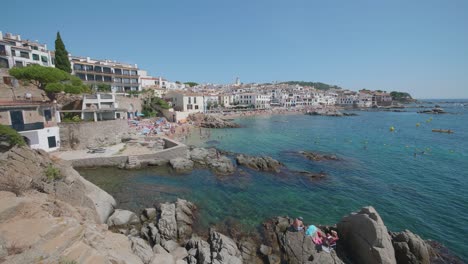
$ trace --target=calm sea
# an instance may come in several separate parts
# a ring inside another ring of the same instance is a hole
[[[468,261],[468,106],[464,106],[468,101],[459,100],[455,103],[436,102],[452,115],[429,115],[415,113],[421,109],[413,108],[401,113],[391,112],[356,112],[358,116],[337,118],[300,115],[244,118],[237,120],[244,128],[236,129],[202,130],[202,140],[197,132],[187,142],[205,146],[213,146],[224,150],[255,155],[268,155],[283,162],[290,170],[296,170],[327,173],[328,177],[322,180],[314,180],[288,172],[276,174],[258,172],[243,168],[235,175],[219,177],[206,170],[197,170],[185,175],[175,174],[166,168],[154,168],[136,171],[128,171],[113,169],[88,169],[80,171],[85,177],[113,195],[120,203],[119,207],[135,210],[163,201],[170,201],[179,197],[194,201],[200,209],[199,225],[205,227],[211,224],[232,220],[240,222],[246,230],[252,230],[267,218],[280,215],[303,216],[307,224],[333,224],[339,221],[343,216],[369,204],[376,208],[391,231],[410,230],[425,238],[440,241],[464,259]],[[310,162],[296,153],[302,150],[336,154],[342,161]],[[431,129],[452,129],[455,134],[435,133]],[[389,127],[394,127],[395,131],[391,132]]]

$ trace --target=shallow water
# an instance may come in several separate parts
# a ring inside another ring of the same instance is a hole
[[[206,170],[197,170],[185,175],[177,175],[167,168],[152,168],[136,171],[126,171],[109,168],[79,170],[85,177],[112,194],[118,201],[121,207],[136,210],[157,202],[173,200],[177,197],[186,198],[196,203],[200,209],[200,227],[231,219],[239,220],[246,230],[254,228],[267,218],[278,215],[303,216],[306,223],[323,224],[335,224],[346,214],[367,205],[373,205],[382,216],[388,228],[393,231],[409,229],[426,239],[435,239],[445,244],[457,254],[467,260],[468,206],[468,109],[455,105],[444,105],[446,111],[459,114],[433,116],[415,113],[416,109],[404,113],[382,112],[357,112],[359,116],[341,118],[298,115],[244,118],[237,121],[245,127],[237,129],[202,130],[203,140],[196,132],[188,141],[197,144],[216,147],[225,150],[256,155],[269,155],[281,161],[292,170],[323,171],[330,175],[325,180],[314,180],[287,172],[278,174],[262,173],[243,168],[235,175],[219,177]],[[301,150],[317,151],[336,154],[342,161],[312,162],[296,154]],[[432,128],[453,129],[455,134],[432,133]],[[395,133],[388,130],[391,126],[395,127]]]

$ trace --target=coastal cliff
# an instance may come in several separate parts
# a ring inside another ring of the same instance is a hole
[[[455,258],[447,258],[423,240],[409,231],[398,233],[389,233],[380,217],[374,208],[368,207],[344,217],[336,226],[318,227],[318,231],[325,233],[336,229],[341,236],[336,248],[329,253],[318,249],[304,231],[298,232],[291,229],[292,219],[288,217],[279,217],[266,221],[254,237],[237,235],[212,228],[200,233],[195,233],[192,227],[196,221],[196,205],[180,198],[176,202],[156,204],[153,208],[146,208],[140,213],[117,209],[115,200],[108,194],[83,178],[66,162],[51,159],[47,153],[23,147],[14,147],[0,155],[0,259],[6,263],[65,263],[70,260],[76,263],[220,263],[446,263],[462,263]]]

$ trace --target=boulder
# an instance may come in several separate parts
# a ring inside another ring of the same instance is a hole
[[[235,172],[235,168],[232,162],[228,157],[224,156],[219,156],[219,158],[211,159],[208,163],[208,165],[215,173],[225,175],[231,174]]]
[[[236,128],[240,127],[240,125],[223,119],[215,115],[206,115],[198,114],[197,116],[193,115],[189,118],[198,122],[199,122],[201,127],[210,128]]]
[[[134,254],[138,256],[143,262],[143,263],[147,264],[151,262],[153,258],[153,253],[152,249],[145,240],[135,237],[128,237],[131,242],[131,247]]]
[[[177,226],[178,238],[184,241],[191,237],[192,233],[193,217],[194,219],[193,213],[195,209],[196,211],[196,206],[192,203],[182,199],[177,199],[176,204],[176,212],[175,210],[176,220]]]
[[[259,251],[261,251],[259,252],[266,256],[271,255],[272,251],[272,248],[268,246],[262,244],[260,247]]]
[[[210,232],[210,236],[209,240],[211,252],[211,256],[214,264],[221,264],[226,263],[233,264],[242,263],[242,258],[241,253],[236,244],[232,239],[218,232],[211,228]]]
[[[200,264],[210,264],[212,263],[211,259],[211,255],[210,244],[202,239],[194,235],[186,244],[186,248],[191,256],[195,257],[193,258],[189,258],[193,261],[191,262],[194,263],[194,259],[197,259],[195,263]],[[191,255],[195,253],[197,255]]]
[[[168,241],[163,241],[162,243],[162,247],[167,250],[167,252],[171,253],[173,251],[177,248],[179,247],[178,243],[172,240],[166,240]]]
[[[140,218],[142,221],[146,221],[151,220],[155,218],[156,218],[157,213],[155,208],[145,208],[142,212],[140,216]]]
[[[156,254],[168,254],[168,251],[161,246],[162,245],[156,244],[153,248],[153,252]]]
[[[195,164],[212,169],[215,173],[224,175],[231,174],[235,172],[235,168],[231,160],[227,157],[221,154],[219,151],[214,148],[204,149],[206,148],[194,148],[189,152],[189,156],[191,160],[195,162]]]
[[[339,222],[337,226],[340,237],[340,241],[348,255],[356,262],[361,263],[368,263],[395,264],[396,262],[394,249],[391,240],[391,238],[383,221],[380,216],[374,208],[370,206],[363,208],[359,211],[346,216]]]
[[[238,165],[240,165],[248,167],[255,170],[262,171],[268,171],[279,172],[282,165],[280,162],[270,157],[266,156],[256,157],[258,156],[251,156],[243,154],[240,154],[236,156],[236,161]]]
[[[257,253],[257,247],[255,243],[252,239],[244,239],[239,242],[239,248],[243,262],[244,263],[264,263],[258,258]]]
[[[161,236],[157,228],[154,223],[150,222],[152,223],[146,223],[142,226],[141,231],[141,236],[146,239],[149,243],[151,245],[161,244]]]
[[[393,246],[395,250],[395,255],[397,263],[422,264],[430,264],[430,255],[431,247],[422,239],[408,230],[405,231],[397,233],[391,233],[392,240]]]
[[[192,170],[194,165],[193,161],[190,160],[185,158],[182,158],[178,157],[180,158],[175,158],[170,160],[169,162],[172,168],[176,170],[178,172],[184,172]]]
[[[170,253],[176,261],[185,259],[188,255],[188,251],[183,247],[178,247],[176,248],[170,252]]]
[[[338,161],[339,159],[336,155],[322,154],[313,152],[305,151],[300,151],[299,153],[308,159],[314,161],[327,161],[329,160],[334,161]]]
[[[160,218],[158,222],[158,229],[162,240],[176,240],[177,238],[177,225],[175,211],[175,204],[171,203],[164,203],[160,205]]]
[[[137,224],[140,222],[139,219],[136,214],[130,211],[126,210],[116,209],[112,215],[108,218],[107,225],[110,226],[119,226]]]
[[[174,259],[171,254],[165,253],[161,253],[163,254],[154,254],[153,258],[150,263],[151,264],[174,264],[176,263]]]

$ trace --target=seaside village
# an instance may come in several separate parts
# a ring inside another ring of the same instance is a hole
[[[40,65],[46,67],[55,67],[55,53],[44,44],[24,39],[19,35],[0,32],[0,124],[10,126],[20,133],[31,147],[48,151],[95,148],[117,141],[113,137],[132,132],[136,135],[151,136],[161,135],[174,138],[191,130],[183,124],[193,124],[198,120],[189,118],[196,113],[209,114],[231,118],[235,116],[290,112],[303,112],[312,111],[336,115],[338,107],[353,108],[387,107],[393,104],[391,95],[383,91],[362,90],[357,92],[335,88],[320,90],[312,86],[303,86],[296,84],[279,83],[257,84],[243,84],[238,77],[233,84],[210,84],[182,83],[178,81],[170,81],[161,76],[154,77],[136,64],[121,63],[114,60],[103,60],[71,54],[67,54],[72,68],[71,74],[77,77],[90,88],[88,93],[77,94],[57,93],[53,100],[31,82],[18,80],[9,74],[9,69]]]
[[[188,147],[183,141],[191,133],[207,128],[234,128],[239,126],[232,119],[240,116],[282,114],[307,114],[340,116],[340,110],[350,108],[398,108],[391,95],[383,91],[360,90],[356,92],[322,84],[294,83],[243,84],[238,77],[233,84],[201,84],[168,80],[162,76],[154,77],[137,65],[70,54],[63,47],[61,56],[58,47],[63,44],[58,33],[55,52],[37,41],[24,40],[20,35],[0,32],[0,202],[0,262],[9,263],[112,263],[178,264],[301,263],[348,263],[351,258],[357,263],[462,263],[458,262],[432,262],[433,257],[443,257],[429,243],[410,231],[390,233],[375,209],[371,205],[345,217],[336,226],[305,225],[313,220],[297,216],[272,218],[262,224],[263,235],[241,236],[235,225],[219,229],[210,228],[208,232],[194,229],[197,205],[184,199],[152,205],[137,213],[121,208],[112,196],[82,177],[75,169],[106,166],[127,169],[166,165],[172,170],[183,174],[197,168],[210,169],[217,177],[232,175],[242,167],[274,174],[287,169],[284,164],[270,157],[225,153],[215,148]],[[337,160],[337,156],[301,151],[301,155],[310,160]],[[312,181],[325,177],[324,173],[288,170],[299,177],[308,177]]]

